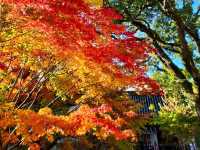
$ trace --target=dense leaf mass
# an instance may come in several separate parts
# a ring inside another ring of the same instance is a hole
[[[157,92],[158,87],[155,82],[151,81],[144,75],[145,67],[140,63],[147,58],[149,52],[153,50],[147,43],[138,39],[131,33],[126,31],[125,26],[116,24],[113,23],[113,19],[120,19],[123,17],[113,9],[109,8],[92,9],[83,2],[79,0],[73,1],[52,1],[48,0],[26,1],[14,1],[16,5],[16,9],[13,10],[13,17],[24,17],[22,26],[26,29],[34,29],[44,34],[46,40],[57,48],[55,51],[56,55],[67,56],[72,54],[70,52],[81,53],[90,60],[101,65],[107,70],[112,72],[118,76],[116,77],[123,77],[127,78],[121,70],[119,70],[119,65],[113,66],[113,61],[113,60],[117,60],[118,64],[122,64],[126,71],[132,73],[128,77],[133,79],[129,79],[129,84],[132,84],[135,76],[140,80],[147,82],[146,86],[142,86],[144,92],[145,89],[150,92]],[[6,2],[11,3],[12,1],[7,0]],[[113,71],[113,67],[116,69]],[[150,89],[152,85],[153,89]]]
[[[105,139],[110,136],[114,136],[118,140],[130,139],[134,140],[136,135],[134,129],[130,130],[137,122],[140,118],[134,112],[137,107],[133,102],[129,101],[127,96],[123,91],[129,86],[135,87],[136,92],[143,94],[162,94],[157,83],[149,78],[145,75],[146,68],[144,62],[148,57],[149,53],[155,51],[145,42],[135,37],[133,33],[126,31],[126,27],[123,25],[114,24],[113,20],[124,18],[116,10],[109,8],[92,7],[81,0],[4,0],[1,4],[4,24],[0,32],[0,44],[1,48],[0,55],[0,86],[1,102],[0,117],[1,141],[4,148],[10,144],[24,145],[28,145],[30,149],[40,149],[39,141],[45,138],[50,142],[54,141],[54,137],[58,134],[68,137],[77,137],[89,134],[95,135],[99,139]]]

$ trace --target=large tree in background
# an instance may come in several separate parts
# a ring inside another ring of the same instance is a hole
[[[177,78],[177,77],[173,75],[173,72],[168,70],[168,72],[159,72],[157,71],[154,75],[153,73],[153,78],[156,79],[165,90],[165,101],[166,105],[163,106],[159,112],[159,115],[154,116],[153,120],[152,118],[152,123],[158,125],[162,131],[163,135],[169,139],[171,139],[170,136],[177,136],[180,144],[183,143],[190,143],[194,142],[194,138],[196,143],[199,147],[199,141],[200,125],[198,117],[195,108],[195,101],[194,103],[195,98],[194,96],[186,91],[182,85],[182,81]]]
[[[0,112],[0,141],[3,149],[18,147],[24,145],[32,149],[44,148],[49,149],[62,137],[80,137],[86,135],[92,135],[102,140],[112,136],[117,140],[135,140],[137,123],[141,124],[141,120],[134,111],[136,107],[133,102],[129,101],[127,95],[123,93],[125,88],[132,85],[139,94],[161,94],[158,84],[145,75],[146,68],[144,64],[149,55],[153,50],[147,43],[136,38],[132,32],[127,32],[124,25],[113,24],[113,20],[124,18],[113,9],[109,8],[89,7],[89,5],[81,0],[33,0],[5,0],[1,2],[0,43],[1,48],[0,55],[0,88],[1,97]]]
[[[143,33],[148,40],[151,40],[154,46],[158,51],[157,57],[165,66],[173,71],[175,76],[181,80],[183,85],[185,89],[195,97],[196,106],[198,114],[200,114],[200,76],[199,65],[200,45],[199,26],[200,22],[199,18],[200,8],[198,7],[194,11],[193,6],[194,1],[190,0],[150,0],[143,0],[139,1],[131,0],[125,0],[123,1],[119,0],[111,1],[107,0],[109,1],[105,1],[105,5],[113,6],[117,8],[125,17],[120,21],[126,24],[132,25],[132,29],[131,27],[130,30],[138,30]],[[176,62],[181,59],[183,66],[180,67],[180,63]],[[160,68],[158,64],[159,71],[165,67]]]

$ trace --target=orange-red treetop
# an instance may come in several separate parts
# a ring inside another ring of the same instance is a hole
[[[28,21],[21,27],[28,29],[36,29],[41,32],[43,32],[48,42],[56,47],[56,51],[55,52],[58,57],[70,57],[71,52],[80,53],[84,55],[88,60],[99,65],[101,65],[105,72],[109,72],[115,75],[116,78],[123,80],[128,85],[132,86],[142,94],[162,94],[157,83],[145,76],[146,67],[142,63],[148,56],[150,52],[154,51],[152,47],[148,45],[145,41],[141,41],[136,38],[132,32],[127,32],[124,25],[113,24],[113,20],[124,18],[112,8],[101,8],[97,9],[89,7],[88,5],[81,0],[9,0],[4,0],[5,3],[11,3],[15,4],[15,8],[12,13],[13,13],[15,17],[24,17]]]
[[[1,79],[0,85],[6,89],[0,88],[0,94],[5,95],[3,102],[0,106],[0,129],[2,129],[0,135],[4,144],[15,143],[20,143],[23,145],[28,145],[30,149],[39,149],[39,145],[34,145],[43,138],[47,137],[49,141],[53,141],[53,137],[54,133],[58,133],[64,136],[82,136],[89,132],[101,139],[105,139],[112,134],[117,140],[130,139],[135,139],[136,133],[132,130],[128,130],[133,127],[131,122],[138,122],[139,118],[137,114],[133,112],[137,106],[124,95],[122,91],[128,87],[133,87],[138,93],[143,94],[158,95],[162,94],[159,85],[145,75],[146,69],[144,62],[154,50],[149,44],[136,38],[132,32],[126,31],[126,27],[123,25],[114,24],[112,20],[123,19],[121,15],[112,8],[98,8],[90,7],[81,0],[3,0],[4,3],[9,5],[12,9],[8,12],[9,19],[13,21],[14,36],[12,38],[5,36],[5,44],[0,42],[2,48],[0,54],[0,71],[6,76]],[[60,114],[53,110],[59,107],[65,107],[68,103],[79,106],[75,110]],[[14,102],[14,105],[8,107],[9,102]],[[39,110],[37,113],[30,109]],[[14,131],[10,131],[14,126]],[[50,105],[54,102],[54,106]],[[53,112],[48,106],[52,108]],[[48,105],[42,105],[44,103]]]

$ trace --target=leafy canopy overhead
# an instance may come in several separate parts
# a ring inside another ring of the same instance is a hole
[[[113,9],[109,8],[90,7],[91,5],[80,0],[67,1],[53,0],[4,0],[1,4],[3,17],[1,19],[4,23],[1,28],[0,46],[2,47],[0,54],[1,59],[0,64],[1,80],[0,87],[1,99],[0,124],[3,146],[10,144],[19,143],[33,149],[39,148],[38,141],[47,138],[49,142],[54,141],[55,134],[59,134],[63,136],[81,136],[87,133],[93,134],[99,139],[105,139],[112,135],[118,140],[129,139],[135,139],[136,134],[134,129],[130,130],[136,123],[138,119],[136,113],[133,112],[136,108],[133,102],[129,101],[126,94],[123,94],[123,90],[129,86],[134,87],[139,94],[162,94],[157,83],[149,78],[145,75],[146,68],[142,63],[147,59],[150,52],[154,51],[147,43],[136,38],[133,33],[126,31],[126,26],[115,24],[112,21],[123,17]],[[73,111],[69,106],[73,105]]]

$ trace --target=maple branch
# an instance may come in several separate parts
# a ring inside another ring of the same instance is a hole
[[[61,97],[55,97],[54,99],[47,104],[48,105],[44,107],[48,107],[52,104]]]
[[[40,92],[41,92],[41,91],[43,87],[44,81],[42,85],[41,83],[41,85],[37,92],[35,97],[32,102],[28,108],[29,109],[31,109],[32,105],[34,104],[38,97]],[[22,105],[22,107],[23,107],[23,106]]]
[[[19,108],[27,101],[38,86],[40,84],[42,84],[49,78],[45,78],[45,76],[48,75],[49,72],[52,71],[53,68],[55,68],[55,66],[50,66],[52,67],[48,67],[50,68],[44,73],[43,74],[38,80],[34,86],[28,94],[26,98],[24,100],[17,108]],[[45,80],[41,82],[42,78],[43,80],[44,78],[46,79]]]
[[[32,75],[32,76],[31,80],[23,87],[22,85],[21,87],[18,91],[15,96],[12,100],[13,101],[15,101],[15,105],[16,105],[19,99],[20,94],[21,92],[25,92],[25,88],[29,85],[32,83],[30,82],[32,82],[38,78],[40,76],[38,75]]]
[[[71,107],[70,108],[67,112],[66,114],[70,114],[70,113],[75,111],[79,109],[80,105],[79,104]]]

